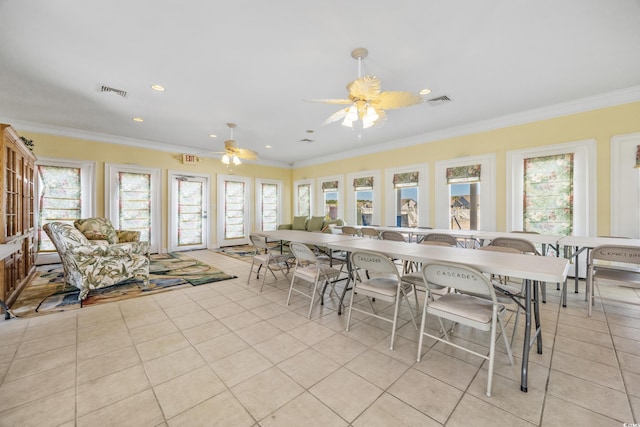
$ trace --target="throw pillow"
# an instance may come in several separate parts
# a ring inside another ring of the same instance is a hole
[[[308,221],[307,226],[307,231],[321,231],[322,229],[323,224],[324,220],[324,216],[314,216]]]
[[[111,244],[118,243],[118,237],[116,231],[110,221],[105,218],[90,218],[86,219],[78,219],[74,221],[74,227],[84,234],[87,239],[92,240],[107,240]]]
[[[294,216],[292,227],[292,230],[306,230],[306,225],[307,217],[305,216]]]

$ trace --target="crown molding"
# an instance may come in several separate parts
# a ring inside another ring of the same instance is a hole
[[[345,151],[339,153],[294,163],[293,168],[312,166],[329,162],[406,147],[433,142],[456,137],[544,120],[635,102],[640,101],[640,86],[620,90],[521,112],[450,128],[418,135],[358,149]]]
[[[120,136],[95,132],[86,131],[78,129],[38,123],[5,117],[0,117],[0,123],[10,123],[13,128],[24,131],[65,137],[133,147],[150,149],[158,151],[185,154],[193,154],[203,158],[214,158],[219,159],[222,157],[217,155],[202,153],[202,149],[198,149],[148,140]],[[248,161],[243,161],[243,163],[277,167],[288,169],[292,168],[290,164],[283,162],[260,159]]]

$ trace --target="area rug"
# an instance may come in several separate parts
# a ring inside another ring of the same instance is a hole
[[[99,304],[154,294],[184,287],[194,286],[231,279],[236,277],[225,273],[215,267],[197,260],[183,253],[151,254],[149,287],[144,287],[142,281],[133,279],[112,286],[90,291],[87,297],[81,304],[78,300],[79,290],[68,286],[64,287],[64,274],[61,264],[40,266],[34,279],[22,292],[11,308],[11,313],[17,317],[27,317],[56,312],[77,309],[87,305]]]

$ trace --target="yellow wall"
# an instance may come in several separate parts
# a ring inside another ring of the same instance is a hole
[[[380,169],[427,162],[429,171],[429,196],[430,218],[435,218],[435,183],[434,173],[436,161],[445,160],[461,157],[495,153],[497,169],[496,174],[496,229],[504,232],[506,225],[506,152],[511,150],[590,139],[597,140],[597,195],[598,205],[597,216],[598,234],[609,234],[610,222],[610,142],[612,136],[640,131],[640,102],[636,102],[607,108],[483,132],[358,157],[339,160],[324,164],[298,168],[293,171],[293,180],[307,179],[344,174],[346,184],[346,175],[351,172]],[[388,223],[384,216],[382,211],[382,224]],[[381,196],[385,200],[384,189]]]
[[[457,137],[394,150],[345,159],[319,165],[291,169],[245,164],[235,169],[234,174],[256,178],[275,179],[284,181],[283,223],[291,222],[292,214],[292,182],[296,180],[344,174],[365,170],[374,170],[426,162],[429,166],[429,196],[430,218],[435,218],[434,187],[434,173],[436,161],[490,153],[495,153],[497,166],[496,177],[496,230],[504,230],[506,226],[506,152],[512,150],[589,139],[597,140],[597,166],[598,234],[609,234],[610,222],[610,141],[612,136],[640,131],[640,102],[628,104]],[[162,169],[162,190],[163,200],[167,200],[167,170],[207,174],[211,175],[211,203],[216,203],[216,174],[229,174],[228,170],[217,159],[205,158],[197,165],[184,165],[171,153],[86,140],[25,132],[19,132],[24,136],[33,140],[36,145],[34,152],[39,157],[96,161],[96,215],[104,215],[104,163],[129,164]],[[162,208],[162,229],[167,231],[167,207],[165,202]],[[211,212],[213,229],[212,243],[216,241],[215,228],[215,212]],[[165,249],[167,232],[163,232]],[[387,222],[382,211],[382,224]],[[384,201],[384,186],[381,194]]]
[[[291,169],[256,165],[246,163],[234,168],[232,173],[218,159],[210,158],[201,158],[200,162],[194,165],[185,165],[175,156],[179,153],[172,153],[153,150],[72,138],[25,132],[20,132],[21,135],[33,140],[35,145],[34,152],[38,158],[50,158],[89,161],[96,161],[96,216],[105,216],[104,203],[104,163],[133,165],[149,168],[159,168],[162,172],[162,201],[168,200],[168,186],[167,179],[169,170],[187,173],[209,174],[211,178],[210,202],[215,205],[217,195],[216,178],[217,174],[230,174],[256,178],[283,180],[283,191],[286,196],[291,193]],[[163,248],[167,248],[167,203],[162,202],[162,212]],[[210,212],[211,223],[213,231],[211,242],[214,247],[217,238],[216,233],[216,212]],[[292,211],[291,198],[285,197],[283,203],[284,212]],[[254,200],[255,185],[252,185],[251,201]]]

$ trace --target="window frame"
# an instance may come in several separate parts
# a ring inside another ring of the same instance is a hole
[[[298,187],[304,185],[309,185],[310,192],[309,199],[309,219],[314,213],[315,204],[314,201],[314,187],[315,179],[303,179],[294,181],[293,186],[293,208],[294,216],[300,216],[299,211],[298,191]]]
[[[381,197],[381,175],[380,170],[370,170],[351,173],[347,175],[347,184],[349,191],[345,190],[346,196],[346,208],[347,210],[345,220],[347,224],[357,224],[355,192],[353,185],[353,180],[357,178],[369,177],[373,177],[373,195],[374,207],[372,217],[372,224],[381,224],[381,215],[382,209],[380,205],[384,203]]]
[[[277,203],[276,226],[282,224],[282,211],[283,201],[282,199],[284,184],[282,180],[278,180],[259,178],[255,178],[255,218],[256,230],[263,230],[262,200],[262,185],[266,184],[277,185],[278,198]]]
[[[423,163],[413,165],[391,168],[386,168],[384,172],[385,202],[385,218],[387,223],[394,221],[397,215],[396,208],[396,190],[393,184],[393,179],[394,175],[399,173],[418,172],[418,227],[427,227],[430,223],[430,213],[428,183],[428,165]]]
[[[344,218],[344,175],[336,175],[332,176],[326,176],[317,178],[317,200],[316,204],[317,208],[315,214],[315,215],[320,216],[325,216],[325,194],[322,188],[322,184],[325,182],[334,181],[338,181],[338,187],[337,191],[338,195],[338,201],[337,218],[342,219]]]
[[[611,138],[611,160],[610,171],[611,175],[610,192],[610,234],[614,236],[622,236],[636,238],[640,238],[640,169],[635,168],[636,154],[636,148],[640,143],[640,132],[630,134],[616,135]]]
[[[80,168],[81,201],[81,218],[89,218],[95,216],[96,208],[95,192],[96,188],[96,161],[81,161],[44,157],[40,157],[35,161],[37,179],[35,181],[34,193],[39,200],[40,192],[40,178],[37,170],[39,166],[46,166],[72,168]],[[58,254],[54,252],[43,252],[38,254],[36,265],[60,262]],[[40,226],[40,204],[38,199],[35,205],[34,214],[36,219],[38,232],[42,232]]]
[[[597,234],[597,226],[596,143],[595,139],[584,140],[509,151],[506,154],[507,167],[506,186],[507,193],[506,204],[506,226],[508,231],[515,230],[522,230],[523,224],[523,191],[524,159],[528,158],[570,153],[574,153],[573,178],[573,235],[592,236]]]
[[[118,175],[121,172],[143,174],[149,174],[151,177],[151,218],[150,253],[162,253],[162,239],[164,234],[162,229],[161,180],[162,172],[160,168],[149,168],[138,166],[119,164],[105,163],[105,189],[104,193],[105,201],[105,215],[111,222],[116,229],[120,228],[119,220]]]
[[[435,165],[435,228],[442,229],[450,229],[450,190],[446,175],[447,168],[481,164],[480,190],[480,223],[478,226],[479,230],[486,231],[495,231],[496,227],[496,157],[495,153],[474,156],[469,156],[437,161]]]

